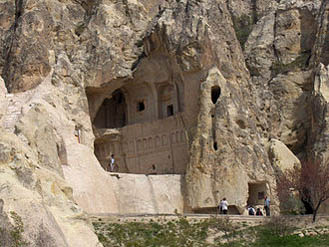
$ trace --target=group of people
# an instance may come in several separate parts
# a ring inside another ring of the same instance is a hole
[[[219,210],[220,214],[227,214],[228,212],[228,203],[225,197],[221,200],[221,201],[219,205]],[[247,209],[249,215],[263,216],[263,214],[260,208],[255,209],[252,205],[249,205]],[[270,216],[270,200],[266,195],[264,198],[264,208],[266,215],[266,216]]]
[[[255,209],[251,204],[250,207],[249,205],[247,209],[248,211],[248,215],[250,215],[263,216],[263,214],[260,208],[257,208],[255,211]]]

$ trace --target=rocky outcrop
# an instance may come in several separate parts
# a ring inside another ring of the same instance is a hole
[[[166,213],[214,209],[222,197],[228,198],[231,213],[243,213],[246,204],[263,204],[263,194],[269,195],[273,204],[273,212],[277,212],[276,182],[275,171],[276,165],[288,167],[310,155],[317,154],[327,157],[326,99],[327,95],[328,1],[300,0],[270,1],[159,0],[79,1],[32,0],[12,1],[1,0],[0,21],[0,71],[5,83],[0,80],[0,122],[5,130],[1,132],[2,152],[3,180],[13,192],[0,194],[4,202],[4,213],[15,210],[27,225],[26,237],[35,243],[38,234],[28,221],[37,210],[42,214],[33,224],[38,225],[46,218],[45,236],[52,236],[57,246],[78,246],[72,244],[79,236],[91,246],[96,245],[95,237],[84,222],[76,219],[81,212],[74,202],[89,213]],[[115,153],[120,172],[145,173],[140,175],[122,174],[111,176],[106,171],[110,153]],[[29,206],[28,210],[18,206],[13,197]],[[70,228],[70,224],[76,225],[81,234]],[[19,192],[22,186],[26,194]]]
[[[329,39],[328,31],[329,25],[328,17],[329,13],[329,5],[328,1],[322,1],[321,7],[317,17],[317,37],[313,50],[312,62],[315,67],[316,67],[318,63],[321,63],[325,65],[328,65],[329,58],[328,57],[328,53],[329,47],[328,43]]]
[[[231,88],[228,87],[228,83],[217,69],[213,69],[201,86],[201,104],[198,127],[195,140],[192,144],[192,150],[190,166],[188,169],[187,178],[188,187],[191,204],[196,208],[209,207],[217,204],[221,198],[226,197],[231,205],[237,207],[238,211],[242,213],[246,203],[250,198],[249,186],[255,184],[260,184],[263,189],[263,193],[270,193],[270,189],[276,185],[273,179],[273,169],[270,164],[266,151],[257,133],[252,117],[248,113],[247,104],[236,104],[236,97],[232,97]],[[218,83],[222,87],[222,93],[220,101],[214,105],[207,96],[212,86]],[[256,200],[252,204],[262,204]],[[225,126],[223,129],[216,126]],[[275,194],[273,193],[273,200],[275,200]],[[215,142],[218,147],[214,147]]]
[[[52,44],[51,35],[52,27],[55,26],[53,20],[46,14],[47,12],[45,4],[41,3],[36,5],[35,1],[15,1],[15,19],[7,33],[7,39],[5,40],[4,55],[5,59],[2,74],[7,84],[8,90],[12,92],[24,91],[32,88],[41,83],[42,80],[50,73],[51,69],[49,62],[49,49]]]
[[[63,178],[56,173],[43,166],[37,155],[37,151],[30,148],[26,145],[15,135],[7,132],[1,128],[0,150],[1,182],[1,198],[3,203],[2,214],[11,215],[13,211],[23,222],[22,228],[22,234],[23,240],[31,246],[98,246],[98,242],[97,238],[93,233],[90,226],[83,220],[84,216],[82,211],[72,200],[72,192]],[[15,221],[11,224],[15,225]],[[7,231],[7,226],[4,226]]]
[[[0,76],[0,125],[2,121],[2,119],[3,117],[6,112],[8,104],[6,97],[7,91],[6,87],[5,87],[3,79]]]
[[[327,134],[328,128],[327,124],[328,120],[327,112],[328,108],[329,92],[328,88],[329,76],[329,67],[321,64],[318,68],[315,75],[313,96],[312,101],[312,128],[310,132],[310,143],[312,148],[311,150],[315,156],[320,157],[322,156],[323,160],[328,160],[327,146],[328,140]]]
[[[315,41],[316,20],[320,5],[319,1],[287,1],[282,3],[266,15],[259,20],[251,32],[245,45],[245,53],[247,65],[252,76],[252,80],[256,87],[256,93],[260,93],[257,100],[263,112],[260,116],[271,121],[262,121],[261,125],[263,129],[267,130],[263,135],[274,137],[282,141],[292,150],[296,153],[300,153],[305,145],[307,133],[310,123],[306,107],[294,107],[301,105],[308,106],[310,97],[312,81],[310,68],[308,67],[312,49]]]
[[[275,167],[278,170],[283,172],[288,169],[292,169],[296,166],[300,167],[301,165],[300,160],[292,153],[290,149],[281,142],[273,138],[270,142],[269,150],[269,154],[271,161],[271,162]]]
[[[328,102],[329,96],[328,92],[329,72],[329,66],[325,66],[322,64],[320,64],[315,73],[314,84],[314,88],[312,100],[312,112],[311,110],[312,122],[311,129],[309,133],[309,149],[310,157],[319,159],[323,161],[325,165],[327,165],[328,157],[328,113],[327,115],[328,107]],[[326,202],[319,209],[321,213],[328,213],[328,202]]]

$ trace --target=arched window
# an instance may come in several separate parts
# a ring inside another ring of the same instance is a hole
[[[159,114],[160,118],[164,118],[172,116],[177,112],[176,106],[177,106],[176,101],[174,95],[175,97],[174,87],[171,85],[167,84],[160,87],[159,88]]]
[[[137,104],[137,111],[140,112],[145,110],[145,105],[144,101],[139,101]]]

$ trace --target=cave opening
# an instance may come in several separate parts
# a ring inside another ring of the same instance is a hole
[[[218,145],[216,141],[214,141],[213,146],[214,150],[217,151],[218,149]]]
[[[248,183],[249,199],[248,197],[247,205],[251,205],[256,206],[263,205],[265,194],[266,188],[266,184],[265,182],[262,182],[258,183]]]
[[[214,105],[215,104],[216,104],[219,97],[220,97],[221,91],[221,90],[219,86],[213,86],[211,89],[211,99]]]
[[[120,89],[114,91],[111,98],[106,98],[103,102],[96,115],[95,119],[93,123],[96,128],[120,128],[126,125],[127,123],[127,110],[126,101],[124,95]]]
[[[305,210],[305,214],[313,214],[313,209],[311,205],[308,200],[307,200],[303,198],[301,200],[304,206]]]
[[[145,103],[142,101],[141,101],[137,103],[137,111],[140,112],[144,111],[145,109]]]
[[[167,108],[167,116],[170,117],[168,116],[173,116],[174,114],[174,108],[172,104],[170,105],[168,105]]]

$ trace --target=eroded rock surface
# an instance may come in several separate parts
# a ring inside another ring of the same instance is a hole
[[[300,0],[270,1],[214,0],[90,1],[25,0],[19,1],[2,0],[0,19],[0,71],[4,82],[0,81],[0,122],[3,127],[0,139],[4,146],[1,150],[3,184],[16,193],[1,192],[6,213],[15,208],[25,223],[38,209],[42,214],[35,225],[47,217],[47,229],[58,246],[72,246],[78,236],[84,235],[91,247],[97,242],[85,222],[71,219],[81,212],[75,202],[88,213],[154,213],[191,212],[213,210],[224,196],[229,200],[229,213],[242,214],[247,204],[262,205],[265,193],[271,197],[274,213],[278,213],[275,170],[278,163],[286,167],[315,154],[328,157],[327,145],[326,110],[328,75],[328,1]],[[110,154],[114,155],[119,178],[108,173]],[[12,199],[17,198],[31,205],[27,211]],[[19,169],[15,169],[15,155],[24,161]],[[76,224],[82,229],[78,235],[68,224]],[[25,188],[27,195],[21,194],[16,186]],[[27,237],[31,235],[32,227],[28,225]],[[10,146],[17,147],[5,152]],[[36,238],[28,237],[33,243]],[[9,144],[12,137],[15,143]]]
[[[23,223],[23,239],[31,246],[98,246],[98,240],[92,231],[90,226],[82,219],[85,217],[82,211],[72,200],[72,191],[63,178],[56,173],[49,170],[38,158],[37,151],[30,148],[26,145],[15,135],[7,132],[1,128],[0,155],[1,198],[3,202],[2,213],[9,215],[13,212],[21,218]],[[15,221],[11,223],[15,226]],[[6,228],[8,226],[0,226]]]
[[[7,110],[8,102],[7,97],[6,99],[7,90],[4,83],[3,79],[0,76],[0,124],[1,122],[3,117]]]
[[[281,142],[273,138],[270,142],[269,150],[269,154],[271,161],[274,166],[276,166],[275,168],[281,171],[284,171],[288,169],[293,169],[295,165],[296,166],[300,167],[301,165],[300,161],[291,151],[291,150]]]

